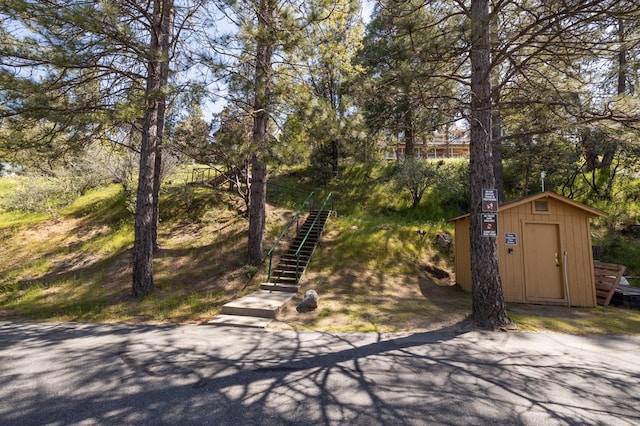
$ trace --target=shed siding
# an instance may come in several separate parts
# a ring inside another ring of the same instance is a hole
[[[590,216],[586,211],[557,199],[545,198],[549,206],[549,211],[544,213],[535,212],[534,201],[514,206],[498,212],[498,233],[497,242],[500,274],[506,302],[527,302],[525,290],[525,264],[523,244],[524,227],[526,223],[547,223],[559,225],[561,253],[558,254],[563,266],[565,250],[567,254],[566,269],[569,294],[564,297],[573,306],[595,306],[596,302],[591,241],[589,220]],[[455,257],[456,273],[456,282],[467,291],[471,291],[472,284],[471,273],[469,232],[469,217],[457,219],[455,224],[456,236]],[[516,233],[517,245],[505,245],[505,233]]]
[[[498,248],[501,280],[506,301],[525,301],[524,270],[523,228],[517,211],[508,210],[498,216]],[[504,239],[505,233],[511,233],[516,234],[516,245],[506,245]],[[512,248],[512,253],[507,252]]]

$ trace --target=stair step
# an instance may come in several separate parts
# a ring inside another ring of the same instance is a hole
[[[276,280],[272,279],[273,280],[275,284],[286,286],[293,286],[298,287],[298,282],[299,280],[294,279],[296,278],[291,278],[281,277]]]
[[[275,272],[271,274],[271,276],[274,281],[287,280],[294,280],[297,278],[299,279],[302,274],[302,270],[296,275],[295,270],[294,272],[288,273],[289,274]]]
[[[304,227],[309,228],[313,225],[315,227],[320,227],[326,222],[326,218],[320,217],[313,217],[308,219],[301,225],[304,229]]]
[[[281,259],[281,261],[286,260],[290,260],[295,262],[299,259],[294,255],[295,251],[292,253],[288,253],[284,255]],[[308,261],[310,258],[310,256],[306,254],[301,253],[299,257],[300,262]]]
[[[302,246],[303,247],[307,247],[311,246],[315,247],[317,245],[317,241],[313,241],[308,239],[303,244],[301,240],[292,242],[289,248],[289,252],[290,251],[295,249],[296,250]]]
[[[299,244],[303,242],[311,242],[316,243],[319,239],[319,237],[309,236],[298,236],[292,240],[291,245],[295,245]]]
[[[301,269],[309,263],[303,261],[297,262],[294,260],[290,261],[284,260],[283,262],[282,260],[274,270],[292,270]]]
[[[308,261],[303,259],[297,260],[296,260],[294,256],[293,258],[282,258],[274,269],[278,269],[282,267],[286,268],[287,269],[295,269],[296,267],[301,268],[305,265],[309,263]]]
[[[302,263],[308,260],[308,256],[302,256],[298,259],[292,254],[284,254],[280,259],[280,263],[286,263],[293,264]]]
[[[297,274],[301,273],[302,268],[294,268],[296,267],[290,268],[284,268],[280,266],[277,266],[279,267],[275,269],[272,274],[276,276],[291,275],[295,276]]]
[[[294,257],[290,258],[282,258],[279,263],[276,267],[276,269],[281,266],[285,266],[289,268],[293,268],[300,267],[309,263],[307,259],[302,259],[302,258],[298,260]]]
[[[315,247],[312,247],[310,248],[306,246],[303,246],[301,250],[299,251],[300,257],[304,256],[311,257],[312,252]],[[297,249],[296,252],[298,251]]]
[[[258,291],[226,304],[222,308],[222,314],[229,315],[233,315],[248,316],[264,318],[275,318],[278,311],[282,305],[291,299],[292,295],[284,292],[272,292],[263,290]]]
[[[310,241],[306,241],[303,245],[297,244],[292,244],[291,249],[294,249],[294,247],[296,251],[302,247],[303,249],[316,248],[314,247],[318,244],[316,242]]]
[[[311,250],[317,246],[317,243],[308,241],[304,243],[306,244],[300,245],[296,245],[292,246],[292,250],[294,247],[296,251],[301,248],[304,250]]]
[[[281,256],[281,259],[290,259],[297,260],[297,258],[296,253],[299,248],[300,247],[291,247],[288,251]],[[309,258],[309,254],[306,254],[301,252],[299,255],[300,259],[305,258],[303,257]]]
[[[312,241],[306,241],[303,245],[297,244],[291,246],[291,249],[294,249],[294,247],[296,251],[302,247],[304,249],[311,249],[316,247],[317,245],[317,243]]]
[[[297,236],[304,236],[308,234],[310,235],[314,235],[318,236],[322,234],[323,230],[321,226],[313,226],[315,227],[311,229],[307,228],[302,228],[297,232]]]
[[[308,235],[303,234],[293,238],[295,239],[291,242],[294,243],[299,242],[304,240],[309,241],[309,240],[316,241],[320,239],[320,235],[316,234],[312,234]]]
[[[288,284],[276,282],[275,283],[271,282],[272,283],[262,283],[260,287],[262,290],[277,291],[289,293],[297,293],[299,289],[299,285]]]
[[[301,251],[300,254],[299,259],[300,263],[308,263],[311,257],[311,251]],[[297,261],[295,255],[294,257],[293,253],[286,259],[292,260],[295,262]]]
[[[292,283],[297,284],[298,281],[299,280],[294,277],[296,276],[278,276],[280,277],[273,278],[271,279],[275,282],[284,283]]]
[[[289,269],[296,269],[294,268],[302,269],[310,262],[307,260],[302,260],[302,258],[299,262],[294,259],[282,259],[279,263],[274,269],[278,269],[281,267]]]
[[[276,282],[285,282],[285,281],[289,282],[293,282],[297,283],[300,277],[300,274],[296,279],[296,275],[280,275],[272,274],[271,281]]]
[[[298,230],[297,234],[291,242],[285,254],[281,256],[276,267],[271,273],[271,283],[262,283],[261,288],[265,290],[283,291],[294,293],[298,291],[298,281],[302,276],[321,237],[330,212],[317,210],[309,213],[305,221]]]

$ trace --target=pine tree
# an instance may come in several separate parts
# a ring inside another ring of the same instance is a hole
[[[56,1],[37,2],[13,0],[1,3],[0,11],[7,25],[0,33],[3,42],[0,47],[0,67],[1,95],[6,101],[0,112],[7,135],[1,142],[13,142],[15,147],[30,153],[43,153],[42,157],[52,161],[70,152],[78,151],[96,140],[115,141],[111,136],[128,129],[129,133],[138,130],[140,137],[123,143],[140,153],[140,171],[138,181],[134,252],[133,295],[141,297],[153,289],[153,248],[157,243],[158,198],[160,181],[161,143],[163,135],[168,91],[169,63],[172,56],[175,8],[172,0],[156,0],[142,5],[134,1]],[[198,8],[201,2],[196,1],[181,5],[184,24]],[[23,130],[29,126],[43,129],[27,135]],[[136,140],[141,140],[140,146],[132,144]]]

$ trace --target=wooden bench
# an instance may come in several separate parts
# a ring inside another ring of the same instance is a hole
[[[615,292],[626,269],[625,265],[621,265],[594,261],[594,267],[595,283],[597,302],[599,305],[608,306]]]

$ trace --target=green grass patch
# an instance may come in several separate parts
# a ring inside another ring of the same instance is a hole
[[[328,224],[329,238],[336,238],[335,242],[331,248],[331,252],[324,256],[319,257],[315,267],[329,269],[337,269],[349,266],[355,266],[367,269],[371,268],[383,273],[409,273],[415,270],[416,265],[444,257],[433,248],[432,243],[436,233],[451,228],[443,223],[409,223],[396,217],[380,216],[372,216],[368,218],[340,216]]]
[[[252,288],[248,284],[259,272],[258,268],[246,267],[239,257],[245,237],[246,219],[239,217],[234,204],[238,201],[222,191],[174,184],[165,187],[161,194],[161,209],[164,213],[159,236],[164,249],[154,259],[156,289],[149,297],[141,301],[131,298],[131,250],[134,235],[133,216],[127,209],[127,196],[119,185],[110,185],[89,191],[61,210],[55,221],[46,215],[37,216],[39,220],[11,221],[12,227],[0,228],[0,233],[7,242],[0,250],[0,256],[11,260],[0,265],[0,317],[60,321],[137,322],[195,322],[213,317],[233,297]],[[15,211],[3,213],[4,217],[34,216]],[[184,194],[188,191],[189,200],[185,201]]]
[[[112,184],[107,186],[93,189],[88,191],[60,211],[62,216],[73,217],[83,217],[98,223],[104,223],[111,224],[122,220],[131,219],[132,215],[127,209],[127,197],[121,185],[116,184]]]
[[[242,200],[234,192],[185,184],[191,169],[181,169],[161,190],[160,252],[154,258],[155,291],[141,302],[130,297],[133,235],[133,216],[127,208],[129,200],[118,184],[90,190],[60,210],[54,220],[49,214],[18,211],[0,211],[0,236],[4,244],[0,248],[0,317],[36,320],[153,323],[191,323],[209,320],[219,312],[223,304],[256,289],[259,282],[266,277],[266,265],[253,267],[245,266],[247,223]],[[320,309],[290,324],[297,329],[386,332],[412,330],[453,317],[464,318],[471,310],[470,295],[452,288],[432,286],[424,291],[425,265],[434,265],[450,272],[453,268],[453,256],[434,247],[436,233],[454,231],[446,220],[458,214],[464,191],[440,183],[427,192],[418,207],[410,208],[410,198],[392,183],[393,166],[385,164],[374,166],[349,165],[339,178],[320,186],[303,167],[290,168],[269,180],[279,184],[277,191],[270,190],[265,248],[278,236],[287,220],[312,190],[318,203],[330,192],[334,194],[337,217],[331,217],[324,237],[309,267],[313,285],[320,293]],[[640,312],[612,307],[589,309],[523,309],[509,305],[509,314],[523,330],[546,330],[579,334],[596,333],[639,334]],[[640,271],[640,249],[633,239],[603,232],[596,242],[605,246],[608,261],[626,264],[630,271]],[[0,197],[16,188],[19,182],[0,180]],[[458,173],[455,165],[450,174]]]
[[[50,215],[39,212],[30,212],[14,210],[15,211],[0,212],[0,229],[5,228],[33,225],[44,222],[50,219]]]
[[[524,331],[547,331],[580,335],[597,334],[640,335],[640,310],[635,310],[613,306],[588,308],[549,307],[539,306],[536,313],[529,307],[510,303],[508,310],[509,317]]]

